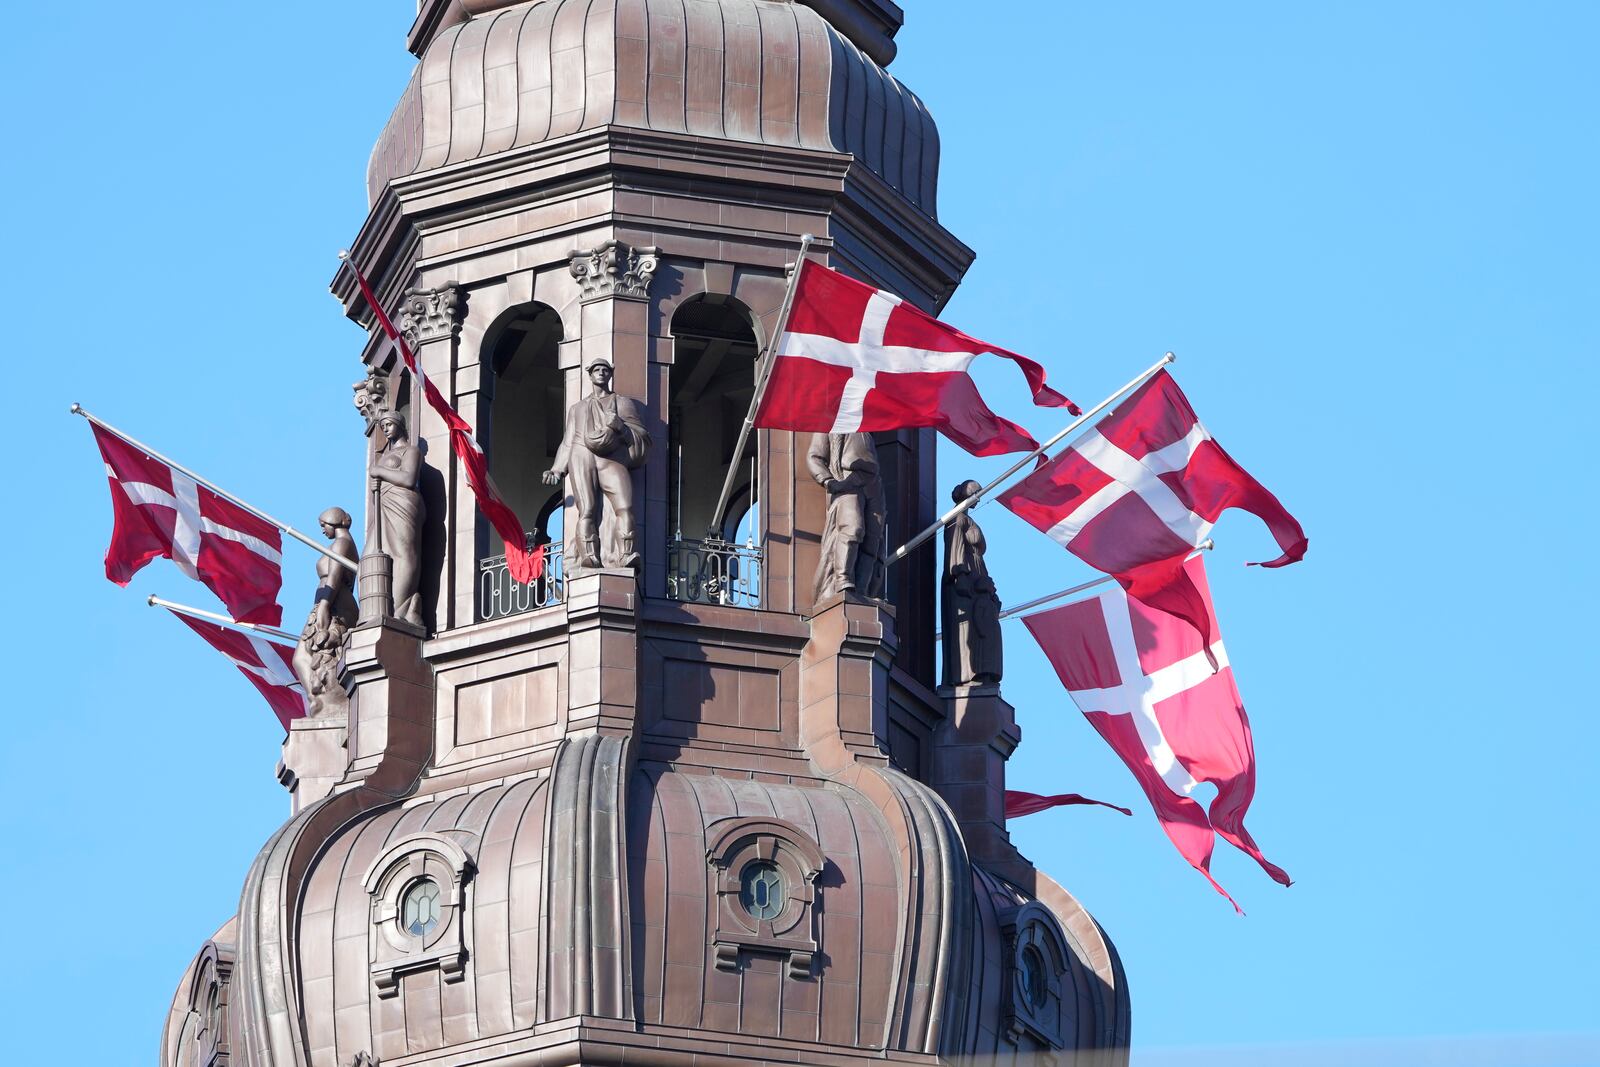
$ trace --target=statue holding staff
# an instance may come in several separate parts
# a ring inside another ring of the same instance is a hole
[[[408,439],[406,419],[399,412],[387,411],[378,417],[377,425],[383,439],[374,452],[369,469],[369,483],[373,505],[369,524],[367,552],[387,555],[392,560],[392,593],[395,617],[418,626],[422,625],[419,593],[421,538],[424,504],[418,488],[421,470],[421,451]]]

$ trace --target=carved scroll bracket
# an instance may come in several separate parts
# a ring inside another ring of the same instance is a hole
[[[659,248],[634,248],[621,241],[609,240],[590,250],[574,250],[569,253],[569,268],[580,287],[580,299],[584,302],[611,297],[647,300],[649,286],[659,263]]]
[[[458,335],[464,315],[464,295],[456,283],[448,282],[437,288],[411,288],[406,290],[403,296],[398,325],[406,341],[414,349],[425,343],[453,338]]]

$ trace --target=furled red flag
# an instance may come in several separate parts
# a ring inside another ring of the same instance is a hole
[[[486,457],[476,440],[471,427],[425,374],[417,358],[375,296],[367,280],[352,260],[346,260],[355,276],[360,289],[385,333],[395,345],[430,406],[446,424],[454,451],[459,459],[480,508],[504,542],[508,571],[514,580],[525,585],[535,582],[544,573],[545,545],[526,548],[527,539],[519,519],[497,490],[490,475]]]
[[[1225,896],[1229,896],[1209,872],[1214,832],[1256,860],[1275,881],[1289,886],[1289,875],[1266,859],[1242,823],[1255,791],[1255,762],[1250,728],[1216,624],[1202,561],[1197,557],[1182,564],[1208,615],[1208,631],[1216,636],[1209,647],[1220,669],[1213,672],[1195,627],[1132,600],[1115,584],[1093,598],[1023,618],[1078,707],[1138,779],[1167,835],[1185,858]],[[1218,790],[1207,811],[1191,796],[1202,781]]]
[[[1131,809],[1084,797],[1078,794],[1041,795],[1023,791],[1005,790],[1005,815],[1007,819],[1017,818],[1050,809],[1057,806],[1074,805],[1095,805],[1107,807],[1131,816]]]
[[[981,456],[1031,450],[1037,443],[1023,428],[991,412],[966,369],[977,355],[988,352],[1013,361],[1025,376],[1036,404],[1079,411],[1067,398],[1045,385],[1045,371],[1033,360],[979,340],[937,320],[899,298],[809,260],[802,260],[786,328],[773,352],[771,375],[754,423],[761,428],[838,433],[934,427],[970,453]]]
[[[998,496],[1004,505],[1095,568],[1113,575],[1135,599],[1189,621],[1205,637],[1207,614],[1200,591],[1189,580],[1182,561],[1205,540],[1223,510],[1234,506],[1254,513],[1266,523],[1284,554],[1260,566],[1279,567],[1302,559],[1308,544],[1301,526],[1269,491],[1246,472],[1213,440],[1170,375],[1162,370],[1054,459]]]
[[[306,714],[305,693],[292,668],[293,646],[197,619],[178,612],[171,613],[230,660],[264,697],[286,731],[291,721]]]
[[[163,556],[172,560],[185,574],[204,583],[220,598],[237,621],[277,626],[282,612],[276,601],[281,585],[281,535],[276,527],[196,482],[192,477],[151,456],[93,422],[91,428],[108,472],[115,524],[105,561],[107,578],[123,587],[152,559]]]

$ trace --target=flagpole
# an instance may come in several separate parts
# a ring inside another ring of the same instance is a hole
[[[164,607],[175,612],[215,622],[224,626],[252,631],[274,638],[293,643],[298,643],[298,637],[280,629],[264,625],[239,622],[226,616],[170,601],[153,594],[146,599],[149,607]]]
[[[887,562],[891,564],[899,561],[964,512],[973,507],[987,494],[1037,457],[1041,455],[1091,420],[1103,410],[1177,358],[1170,350],[1158,361],[1048,440],[1015,462],[1011,467],[940,517],[937,521],[900,547]]]
[[[282,522],[225,490],[186,467],[167,457],[89,412],[75,402],[70,409],[70,413],[79,415],[155,459],[182,473],[213,492],[279,529],[353,572],[357,572],[358,568],[355,562],[335,553],[293,527]]]
[[[749,410],[741,428],[728,470],[707,530],[714,534],[718,531],[723,512],[727,505],[739,468],[743,450],[753,426],[753,421],[765,392],[777,354],[776,349],[786,328],[805,258],[815,239],[812,234],[806,233],[801,235],[799,252],[780,307],[774,330],[767,343],[764,362],[758,361],[759,374]]]
[[[1031,600],[999,613],[998,619],[1002,621],[1019,616],[1026,617],[1034,613],[1033,609],[1100,586],[1116,580],[1114,575],[1104,575],[1099,578]],[[1186,560],[1197,558],[1201,551],[1208,551],[1214,549],[1215,545],[1213,540],[1209,538],[1196,547],[1199,550],[1187,556]],[[942,637],[942,631],[934,634],[935,641]]]

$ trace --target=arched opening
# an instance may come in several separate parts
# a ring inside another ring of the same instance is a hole
[[[547,544],[545,576],[530,587],[513,582],[505,569],[504,546],[497,532],[484,523],[487,538],[479,571],[479,617],[492,619],[546,605],[561,599],[560,551],[563,487],[544,485],[542,476],[552,465],[561,440],[565,412],[563,380],[559,366],[559,347],[564,335],[559,314],[544,304],[527,304],[510,311],[486,334],[482,365],[484,387],[490,395],[485,446],[491,475],[502,496],[520,518],[531,544]]]
[[[669,519],[672,529],[668,593],[676,599],[757,605],[760,594],[761,498],[755,434],[751,434],[739,455],[733,453],[753,395],[757,342],[751,314],[740,302],[726,295],[706,294],[686,300],[672,316],[674,351],[668,390],[669,460]],[[713,524],[718,497],[731,466],[735,470],[728,505]]]

